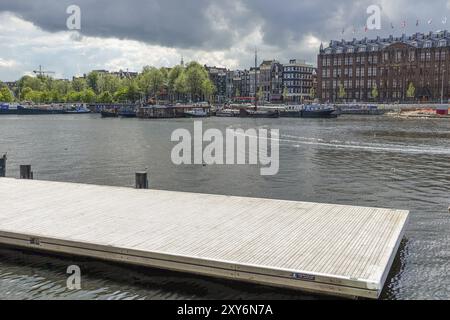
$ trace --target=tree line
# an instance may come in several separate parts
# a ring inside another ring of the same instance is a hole
[[[19,80],[13,92],[4,85],[1,86],[0,95],[0,102],[28,101],[39,103],[132,103],[144,100],[157,102],[161,99],[170,102],[185,101],[210,101],[216,90],[215,86],[210,79],[207,70],[197,62],[192,62],[184,66],[179,65],[172,68],[158,68],[146,66],[136,78],[122,78],[108,73],[92,72],[82,78],[75,78],[71,81],[65,80],[57,80],[47,76],[39,76],[35,77],[25,76]]]

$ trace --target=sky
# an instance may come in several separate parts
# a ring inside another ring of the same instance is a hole
[[[203,64],[225,67],[232,69],[244,69],[254,65],[254,52],[257,47],[259,59],[275,59],[283,63],[299,58],[315,65],[320,44],[334,40],[395,35],[450,29],[450,0],[280,0],[63,0],[0,0],[0,81],[13,81],[37,69],[42,65],[44,69],[54,71],[56,78],[70,78],[96,69],[141,71],[144,66],[168,67],[178,64],[183,56],[186,62],[195,60]],[[381,8],[381,30],[364,30],[369,15],[366,10],[372,4]],[[80,30],[69,30],[66,23],[68,18],[67,7],[77,5],[81,9]]]

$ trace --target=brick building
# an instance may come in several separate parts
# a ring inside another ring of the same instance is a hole
[[[419,33],[409,36],[368,39],[345,41],[331,41],[328,47],[321,46],[318,58],[318,76],[317,97],[324,102],[351,101],[400,102],[409,101],[433,101],[448,100],[450,96],[450,85],[449,81],[450,59],[449,49],[450,45],[450,34],[446,31],[425,34]]]

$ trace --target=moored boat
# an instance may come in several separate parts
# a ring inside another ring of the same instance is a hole
[[[184,111],[184,116],[188,118],[202,118],[209,117],[209,113],[208,111],[201,108],[195,108],[193,109]]]
[[[104,110],[100,112],[102,113],[101,114],[102,118],[115,118],[119,117],[119,114],[117,110]]]
[[[338,115],[335,108],[331,106],[326,105],[310,104],[312,105],[307,105],[302,108],[301,113],[301,117],[304,118],[336,118],[339,116]]]

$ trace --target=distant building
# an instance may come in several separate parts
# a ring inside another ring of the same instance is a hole
[[[260,68],[260,80],[258,85],[262,93],[262,97],[260,97],[260,100],[270,102],[276,102],[282,100],[283,87],[283,67],[278,61],[274,60],[266,60],[261,63]]]
[[[450,34],[447,30],[433,33],[418,33],[408,36],[368,39],[345,41],[331,41],[328,47],[321,46],[318,58],[318,97],[323,101],[367,101],[390,102],[418,100],[425,101],[440,101],[442,97],[445,102],[450,98],[450,51]],[[411,88],[415,90],[407,90]]]
[[[311,99],[311,90],[314,85],[313,80],[313,76],[315,72],[314,65],[308,64],[304,61],[294,59],[289,61],[289,63],[283,65],[283,94],[286,90],[287,96],[287,102],[295,102],[300,103],[307,99]]]
[[[214,85],[216,89],[216,91],[214,95],[214,102],[217,103],[225,103],[227,99],[227,68],[211,67],[205,65],[205,68],[207,71],[210,79]]]

